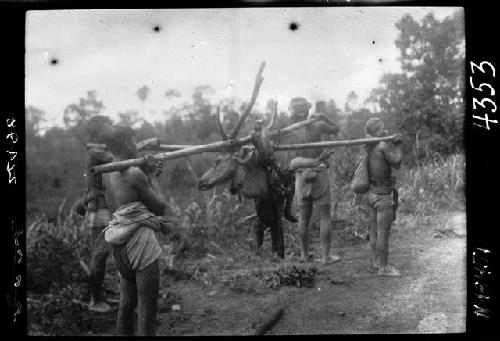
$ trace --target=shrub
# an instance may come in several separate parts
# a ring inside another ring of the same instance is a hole
[[[91,245],[89,232],[84,229],[83,218],[77,215],[72,208],[65,217],[62,212],[64,202],[60,207],[58,216],[55,222],[48,222],[46,217],[38,219],[29,226],[27,232],[27,275],[28,279],[27,290],[44,294],[54,287],[58,288],[74,283],[85,283],[87,279]]]

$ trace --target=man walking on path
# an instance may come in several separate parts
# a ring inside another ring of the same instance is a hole
[[[295,194],[299,211],[299,220],[298,225],[301,257],[300,262],[308,262],[311,256],[308,251],[308,241],[309,227],[314,206],[319,210],[320,226],[321,263],[325,264],[340,261],[339,255],[330,255],[332,230],[330,210],[332,197],[331,196],[330,180],[326,160],[332,151],[322,151],[318,149],[307,149],[288,153],[288,159],[293,158],[290,163],[290,168],[296,171]],[[305,143],[322,141],[322,135],[335,135],[340,131],[336,122],[325,114],[320,113],[308,114],[312,105],[303,98],[292,98],[289,108],[293,123],[309,119],[314,119],[313,123],[301,130],[296,131],[291,137],[286,140],[287,143]]]
[[[392,175],[392,168],[398,169],[401,164],[403,155],[401,146],[402,138],[402,134],[398,134],[391,144],[391,142],[382,141],[374,145],[367,146],[368,152],[368,169],[370,186],[367,196],[369,207],[370,245],[372,256],[371,264],[372,270],[378,269],[378,276],[384,276],[395,277],[400,276],[398,269],[388,263],[390,226],[395,219],[398,202],[398,194],[395,188],[395,179]],[[375,117],[368,120],[365,125],[365,133],[366,137],[380,137],[387,136],[388,132],[384,128],[384,122],[380,119]]]

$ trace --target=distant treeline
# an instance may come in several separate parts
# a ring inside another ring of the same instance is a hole
[[[369,98],[365,101],[374,112],[355,104],[359,100],[354,90],[350,93],[343,108],[338,107],[332,99],[315,103],[316,110],[324,112],[340,122],[342,129],[340,138],[352,139],[363,137],[363,125],[370,116],[376,115],[382,118],[390,131],[404,133],[405,162],[410,165],[427,159],[434,154],[447,155],[463,148],[464,89],[464,22],[462,12],[458,12],[442,21],[436,20],[431,13],[418,22],[409,15],[402,18],[396,25],[400,32],[395,43],[400,52],[401,72],[386,74],[381,78],[379,87],[373,90]],[[84,192],[84,167],[87,137],[84,127],[92,116],[106,113],[104,102],[99,101],[95,91],[88,91],[86,96],[67,106],[63,113],[64,128],[54,127],[41,134],[40,125],[46,115],[43,111],[33,106],[26,107],[27,197],[27,217],[45,214],[49,216],[55,215],[63,198],[67,198],[67,203],[74,203]],[[131,110],[120,114],[116,123],[135,126],[138,140],[153,137],[160,137],[172,144],[201,144],[220,140],[216,122],[215,105],[220,105],[224,128],[231,129],[236,121],[244,103],[237,107],[236,99],[228,99],[220,103],[210,103],[206,95],[211,89],[207,86],[200,86],[194,89],[191,101],[165,111],[166,121],[153,123],[142,120],[140,112]],[[186,162],[190,164],[194,173],[199,175],[210,166],[211,158],[209,153],[167,163],[161,178],[162,187],[173,190],[193,186],[196,180]],[[240,137],[250,132],[256,119],[269,119],[268,112],[253,112],[240,133]],[[289,125],[289,113],[279,112],[277,127]],[[150,90],[146,85],[137,90],[137,95],[143,102],[147,101]],[[179,95],[177,90],[171,89],[165,93],[166,98]],[[351,164],[343,174],[343,181],[347,181],[351,171]],[[345,151],[336,156],[345,158]]]

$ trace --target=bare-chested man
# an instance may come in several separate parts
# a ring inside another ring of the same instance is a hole
[[[91,118],[86,127],[86,131],[89,138],[87,157],[85,164],[86,168],[85,172],[86,176],[86,191],[84,196],[77,208],[78,213],[85,216],[85,225],[90,231],[92,247],[91,256],[89,282],[89,290],[91,298],[89,306],[89,310],[96,312],[105,313],[111,311],[111,307],[106,301],[103,284],[105,278],[106,264],[110,251],[109,245],[105,242],[101,232],[108,224],[111,219],[111,214],[105,200],[104,190],[101,174],[92,175],[89,171],[90,167],[104,164],[113,161],[113,156],[106,148],[101,146],[104,142],[104,138],[113,126],[111,119],[108,116],[98,115]],[[161,141],[156,138],[152,138],[139,142],[137,145],[138,149],[151,146],[158,146]]]
[[[310,149],[296,151],[288,154],[288,160],[292,159],[290,163],[290,168],[296,170],[296,185],[295,194],[299,211],[299,220],[298,225],[301,256],[300,260],[306,262],[311,258],[308,249],[308,232],[314,205],[319,211],[320,227],[321,263],[325,264],[341,260],[338,255],[330,255],[331,243],[331,232],[332,228],[330,211],[331,201],[330,182],[326,160],[331,152],[318,149]],[[317,113],[309,115],[311,104],[303,98],[292,98],[289,107],[291,114],[292,124],[310,118],[315,118],[315,122],[304,129],[294,132],[291,136],[286,138],[286,143],[305,143],[321,141],[324,135],[335,135],[339,132],[339,128],[335,121],[326,115]]]
[[[110,162],[114,159],[111,154],[103,148],[95,147],[90,147],[87,152],[86,169],[86,183],[87,187],[83,203],[83,207],[84,211],[86,228],[90,229],[91,240],[92,244],[90,268],[89,285],[91,300],[89,306],[89,310],[103,313],[111,311],[111,308],[105,299],[103,286],[105,275],[106,263],[110,250],[100,233],[108,224],[111,218],[111,214],[105,201],[104,191],[101,175],[92,175],[89,171],[90,167]],[[99,115],[91,118],[86,128],[86,131],[89,137],[89,142],[94,143],[103,143],[103,138],[112,126],[112,122],[108,117]]]
[[[391,142],[382,141],[375,145],[368,147],[369,155],[368,169],[369,169],[370,188],[368,193],[369,209],[370,239],[370,245],[372,252],[372,256],[371,265],[373,269],[378,269],[378,276],[400,276],[399,271],[393,266],[388,264],[389,242],[390,227],[395,218],[398,200],[395,188],[395,179],[392,175],[392,168],[399,169],[403,157],[401,145],[402,139],[402,134],[397,134],[397,138]],[[382,120],[378,118],[370,118],[365,125],[365,135],[368,137],[380,137],[387,136],[388,132],[384,128],[384,124]]]
[[[104,174],[103,179],[107,203],[113,213],[113,218],[104,232],[106,241],[113,246],[113,253],[120,275],[120,303],[117,321],[117,335],[133,335],[134,331],[133,312],[138,305],[138,335],[155,335],[157,302],[159,287],[159,263],[158,259],[162,251],[155,233],[161,231],[164,226],[163,216],[166,208],[166,202],[156,179],[160,165],[153,162],[149,163],[147,167],[143,167],[144,171],[137,167],[131,167],[125,170]],[[114,156],[116,161],[135,158],[138,153],[133,130],[128,127],[114,127],[105,140],[108,149]],[[123,230],[128,233],[123,237]]]

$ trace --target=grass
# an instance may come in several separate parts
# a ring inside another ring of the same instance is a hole
[[[256,268],[268,267],[276,262],[270,252],[270,233],[265,233],[264,250],[257,254],[251,226],[255,221],[253,202],[249,200],[238,201],[237,197],[229,195],[227,191],[222,189],[201,193],[192,188],[167,194],[172,214],[180,224],[171,239],[161,235],[161,244],[171,244],[176,271],[209,286],[222,285],[237,293],[253,293],[263,285],[260,277],[255,275]],[[110,315],[105,318],[107,324],[96,325],[99,321],[92,320],[91,314],[73,301],[89,300],[86,286],[89,270],[91,244],[89,230],[85,228],[83,220],[64,199],[57,210],[57,218],[48,219],[46,214],[33,218],[27,229],[27,266],[30,321],[45,333],[56,335],[72,333],[76,335],[90,329],[105,331],[115,318]],[[403,164],[396,174],[399,191],[399,211],[402,215],[419,218],[442,212],[464,209],[465,204],[464,183],[465,161],[463,154],[455,154],[445,158],[437,154],[431,159],[412,168]],[[335,176],[332,186],[335,205],[333,215],[340,243],[351,245],[366,241],[367,231],[367,210],[363,207],[352,203],[353,195],[349,188],[355,161],[354,157],[345,157],[348,150],[343,150],[336,158],[342,158],[333,169]],[[288,254],[298,254],[296,225],[284,221],[285,246]],[[254,270],[247,272],[232,272],[241,268]],[[317,229],[313,229],[313,233],[318,234]]]
[[[423,216],[431,215],[443,210],[460,210],[464,209],[465,203],[465,159],[463,154],[455,154],[445,158],[437,154],[432,159],[413,168],[409,168],[403,165],[398,174],[400,206],[400,212],[404,214]]]

